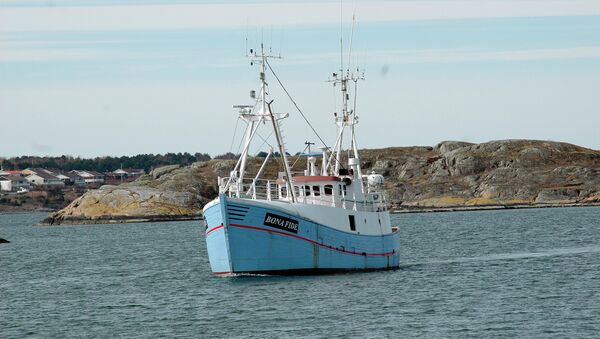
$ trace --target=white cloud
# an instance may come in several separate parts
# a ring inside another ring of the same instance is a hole
[[[101,51],[93,49],[78,48],[60,49],[33,49],[3,50],[0,54],[0,62],[24,62],[47,61],[56,61],[79,60],[102,59],[106,57],[110,53],[105,53]]]
[[[405,64],[434,63],[455,63],[489,61],[524,61],[593,58],[600,58],[600,46],[586,46],[582,47],[552,48],[517,50],[501,50],[457,49],[419,49],[387,50],[356,52],[356,56],[360,63]],[[288,58],[289,64],[311,64],[320,63],[324,61],[333,62],[339,60],[339,54],[335,53],[317,54],[292,56]]]
[[[366,53],[366,59],[372,62],[374,61],[384,63],[396,64],[427,63],[452,63],[486,61],[517,61],[540,60],[565,59],[594,58],[600,58],[600,46],[587,46],[585,47],[553,48],[518,50],[492,51],[465,49],[440,49],[420,50],[390,51],[370,52]]]
[[[600,46],[584,46],[582,47],[550,48],[515,50],[446,49],[413,49],[356,51],[354,55],[361,64],[370,63],[394,64],[451,63],[498,61],[520,61],[600,58]],[[84,43],[80,46],[75,45],[65,48],[61,46],[48,46],[35,44],[12,44],[0,43],[0,62],[60,61],[76,60],[99,61],[116,60],[147,60],[170,59],[183,56],[191,56],[192,52],[162,51],[149,54],[135,51],[106,49]],[[339,53],[317,53],[319,54],[293,55],[286,58],[286,65],[318,64],[324,62],[337,62],[339,58]],[[222,59],[216,60],[202,60],[203,66],[216,67],[232,67],[240,65],[240,58]],[[199,65],[180,65],[176,67],[196,67]],[[203,55],[196,55],[198,61]]]
[[[187,29],[194,28],[264,27],[273,26],[326,24],[339,22],[339,6],[338,2],[310,3],[299,2],[278,4],[268,3],[214,4],[144,5],[57,7],[9,7],[0,9],[0,32],[49,31],[92,30]],[[346,6],[344,20],[351,20],[351,13],[355,8],[358,20],[362,22],[385,21],[516,17],[600,15],[600,0],[453,0],[427,1],[396,1],[359,2]]]

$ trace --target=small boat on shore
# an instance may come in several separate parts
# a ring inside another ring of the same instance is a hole
[[[265,53],[261,45],[261,52],[250,51],[252,63],[260,66],[260,93],[250,92],[255,104],[234,106],[239,110],[239,118],[247,123],[241,155],[229,177],[218,177],[219,196],[203,208],[206,226],[205,235],[211,269],[215,275],[256,274],[309,274],[348,271],[362,271],[398,268],[400,260],[400,236],[398,228],[392,227],[383,189],[383,176],[373,173],[363,176],[355,135],[355,125],[359,122],[354,109],[349,108],[349,85],[363,78],[342,69],[329,80],[341,89],[342,105],[339,113],[333,113],[339,131],[333,149],[323,145],[320,154],[307,154],[307,168],[298,174],[290,165],[281,133],[280,120],[288,117],[288,113],[274,113],[267,89],[266,72],[271,71],[281,85],[269,62],[274,56]],[[247,170],[249,148],[259,128],[265,124],[271,128],[279,151],[277,157],[282,169],[277,178],[262,179],[264,169],[273,154],[271,149],[257,173],[251,175]],[[343,149],[344,136],[351,144],[348,150]]]

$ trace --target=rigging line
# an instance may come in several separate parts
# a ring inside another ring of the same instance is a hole
[[[258,148],[259,150],[266,144],[273,149],[274,149],[273,145],[271,145],[268,141],[268,139],[272,136],[274,132],[272,130],[267,137],[268,138],[263,138],[257,131],[256,135],[260,137],[263,141],[263,142]]]
[[[231,142],[229,152],[232,152],[233,146],[235,139],[240,118],[238,116],[238,119],[236,119],[236,123],[233,136]]]
[[[355,80],[354,82],[355,84],[353,106],[353,113],[355,119],[356,117],[356,112],[357,88],[357,84],[358,80]]]
[[[324,141],[320,136],[312,125],[301,110],[297,104],[283,84],[277,75],[274,71],[269,62],[265,58],[265,62],[271,72],[290,100],[301,115],[305,121],[309,126],[323,145],[327,150],[327,151],[332,152],[330,148]],[[339,163],[342,168],[345,168],[343,164]]]
[[[347,68],[350,69],[351,61],[351,57],[353,41],[353,37],[355,24],[355,16],[356,8],[353,13],[352,22],[352,27],[350,35],[349,44],[348,57]]]
[[[343,0],[340,0],[340,69],[343,73]]]
[[[240,142],[238,146],[238,149],[236,150],[236,154],[241,154],[239,153],[241,148],[241,147],[244,140],[243,136],[240,140]],[[244,121],[246,122],[246,125],[248,125],[248,122]]]
[[[300,154],[299,154],[296,160],[292,165],[290,168],[293,168],[298,161],[299,161],[301,157]],[[301,153],[301,154],[305,152],[308,149],[309,145],[307,145]]]

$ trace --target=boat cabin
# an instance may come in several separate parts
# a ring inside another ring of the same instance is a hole
[[[353,210],[379,212],[387,210],[386,204],[382,188],[383,181],[380,175],[373,174],[362,177],[352,168],[339,170],[339,175],[335,176],[329,175],[322,175],[316,171],[314,166],[308,170],[292,176],[291,185],[288,184],[285,175],[281,172],[278,179],[274,180],[256,179],[245,179],[240,182],[235,180],[235,173],[232,173],[233,182],[227,185],[231,178],[219,178],[220,187],[227,187],[228,196],[259,200],[266,200],[271,201],[275,200],[289,202],[294,201],[298,203],[329,206]],[[363,178],[367,179],[366,192],[363,185]],[[357,162],[350,159],[350,166]],[[290,186],[294,193],[288,192]]]

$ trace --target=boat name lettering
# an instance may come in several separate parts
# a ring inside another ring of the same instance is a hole
[[[280,229],[294,233],[298,233],[298,225],[299,225],[298,221],[288,218],[282,216],[276,215],[270,213],[266,213],[265,219],[264,221],[264,225]]]

